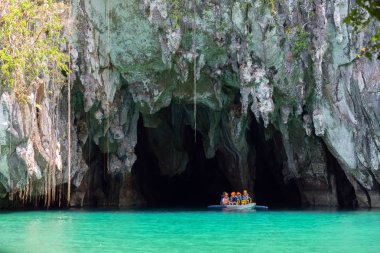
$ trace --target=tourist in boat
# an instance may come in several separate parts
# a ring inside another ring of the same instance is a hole
[[[237,196],[236,197],[237,203],[238,205],[242,204],[242,196],[240,192],[237,192]]]
[[[252,202],[252,199],[249,195],[247,191],[248,190],[244,190],[243,192],[242,199],[242,203],[244,204],[248,204]]]
[[[222,205],[226,205],[230,204],[230,200],[229,196],[227,192],[226,191],[223,199]]]
[[[221,197],[220,205],[228,205],[230,201],[229,196],[227,192],[223,192],[223,195]]]
[[[235,192],[231,192],[230,203],[232,205],[237,205],[237,197]]]
[[[226,192],[223,192],[221,196],[220,203],[220,205],[223,205],[223,203],[225,195]]]

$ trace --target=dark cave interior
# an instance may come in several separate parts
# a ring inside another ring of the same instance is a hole
[[[185,149],[189,156],[189,162],[184,172],[178,175],[171,177],[161,175],[158,160],[151,148],[147,139],[149,133],[149,129],[143,127],[143,123],[140,119],[138,130],[138,142],[135,150],[138,158],[136,163],[133,168],[132,173],[136,178],[141,191],[149,206],[160,207],[203,207],[213,204],[218,204],[222,192],[240,191],[243,189],[233,189],[233,187],[220,165],[224,160],[221,152],[217,151],[215,157],[211,159],[207,159],[204,152],[202,136],[199,132],[198,137],[196,142],[194,142],[194,131],[191,127],[187,126],[183,136]],[[256,153],[256,158],[253,165],[250,169],[254,186],[249,191],[254,193],[254,198],[258,204],[267,205],[274,207],[297,207],[301,205],[300,194],[296,183],[292,181],[284,183],[282,173],[283,159],[281,138],[280,133],[276,132],[274,138],[265,141],[264,127],[252,120],[252,125],[247,137],[253,142],[249,143],[251,151]]]
[[[356,196],[355,191],[352,185],[349,181],[343,170],[339,164],[336,158],[328,151],[327,147],[325,147],[327,158],[328,171],[335,176],[335,178],[337,193],[338,203],[340,208],[354,208],[358,207],[358,202]]]
[[[285,183],[282,172],[283,168],[283,163],[286,158],[284,151],[280,133],[272,128],[271,138],[267,140],[265,138],[265,129],[263,125],[256,122],[256,120],[252,120],[247,139],[252,141],[250,146],[255,150],[256,154],[254,173],[254,184],[253,189],[257,203],[273,207],[297,207],[301,206],[301,199],[298,187],[294,180],[290,180]]]
[[[147,137],[147,129],[139,126],[138,139],[138,143],[136,147],[136,153],[138,157],[143,157],[143,159],[138,159],[132,171],[133,175],[137,178],[138,184],[141,188],[141,191],[149,206],[160,207],[189,207],[206,206],[211,203],[218,204],[220,194],[224,191],[231,191],[232,189],[228,180],[219,167],[218,163],[216,158],[210,159],[206,159],[202,145],[202,138],[200,133],[196,142],[194,142],[194,131],[188,127],[184,131],[184,141],[186,150],[189,155],[189,161],[184,172],[178,175],[171,177],[161,175],[157,159],[148,144]]]

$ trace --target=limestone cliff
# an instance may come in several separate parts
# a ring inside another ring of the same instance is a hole
[[[186,174],[195,158],[185,137],[195,125],[205,160],[214,160],[232,188],[252,187],[259,192],[264,177],[272,176],[281,189],[296,188],[302,205],[380,207],[380,183],[379,62],[355,58],[368,34],[353,35],[350,28],[342,22],[353,2],[340,0],[278,1],[255,0],[187,1],[180,2],[180,8],[166,0],[72,0],[73,28],[69,42],[73,71],[72,104],[73,112],[72,133],[72,181],[74,194],[71,200],[72,205],[138,205],[150,200],[141,177],[149,178],[149,164],[140,167],[139,160],[146,160],[144,150],[148,148],[158,169],[157,177],[176,178]],[[67,183],[66,171],[66,90],[61,90],[61,103],[52,106],[48,96],[43,97],[42,107],[38,112],[31,106],[23,110],[8,93],[2,93],[1,136],[0,197],[7,199],[23,191],[33,182],[45,182],[48,177],[58,186]],[[58,170],[48,171],[43,152],[52,152]],[[42,147],[31,145],[29,140],[38,133]],[[54,147],[44,144],[44,138],[57,138]],[[138,131],[143,131],[144,143],[138,143]],[[144,145],[141,152],[136,156],[135,145]],[[42,93],[48,93],[48,88],[43,86]],[[43,187],[54,187],[43,183]],[[194,100],[197,105],[194,113]]]

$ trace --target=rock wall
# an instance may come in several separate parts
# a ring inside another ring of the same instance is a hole
[[[255,187],[256,151],[259,147],[254,145],[248,134],[253,120],[265,127],[265,138],[282,142],[278,152],[281,159],[280,174],[284,184],[295,181],[299,190],[303,205],[326,206],[341,206],[380,207],[379,96],[380,62],[355,58],[364,41],[368,41],[369,34],[353,35],[350,28],[342,22],[353,2],[338,0],[283,1],[243,0],[202,1],[196,0],[182,1],[179,9],[166,0],[73,0],[72,12],[73,26],[69,44],[74,72],[71,77],[75,81],[72,90],[73,95],[72,178],[74,194],[71,205],[91,204],[91,198],[101,205],[119,205],[126,206],[144,203],[139,187],[133,180],[133,166],[138,158],[135,153],[139,117],[149,131],[150,144],[158,160],[161,174],[169,177],[183,173],[189,161],[182,139],[184,127],[197,127],[197,134],[202,136],[204,152],[207,158],[217,157],[221,168],[235,188]],[[19,109],[10,109],[14,104],[7,93],[3,93],[0,137],[1,147],[12,147],[1,157],[0,180],[0,196],[10,198],[9,193],[18,193],[28,184],[24,173],[32,170],[37,180],[46,177],[45,164],[38,159],[44,153],[27,140],[33,134],[23,133],[9,141],[8,137],[22,125],[33,130],[34,109],[29,106],[29,112],[16,119]],[[65,170],[66,149],[65,122],[67,115],[65,105],[53,110],[50,100],[46,98],[42,111],[42,125],[48,128],[50,120],[56,122],[55,136],[61,136],[53,148],[44,148],[54,153],[58,171]],[[55,135],[41,128],[37,132],[48,137]],[[57,176],[56,182],[68,182],[63,171],[61,179]],[[273,131],[280,132],[280,141],[274,137]],[[355,197],[346,197],[351,188]],[[16,166],[17,161],[25,161],[23,166]],[[170,113],[164,113],[163,108],[170,108]],[[198,111],[194,114],[194,100]],[[197,93],[194,99],[194,84]]]

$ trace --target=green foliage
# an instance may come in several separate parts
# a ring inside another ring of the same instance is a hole
[[[344,22],[352,26],[356,33],[364,31],[370,24],[374,22],[378,24],[380,20],[380,0],[356,0],[356,6],[351,10],[349,14],[344,20]],[[368,58],[372,58],[372,57],[377,55],[377,59],[380,60],[380,56],[379,52],[380,48],[380,28],[376,28],[376,31],[371,38],[369,42],[367,42],[367,46],[362,48],[358,56],[360,58],[364,56]]]
[[[69,56],[60,51],[60,45],[66,41],[62,38],[63,18],[67,10],[66,6],[62,3],[55,2],[52,0],[7,0],[2,2],[0,7],[0,84],[13,89],[19,102],[25,103],[27,97],[33,89],[33,84],[37,83],[46,76],[51,76],[58,80],[62,78],[62,72],[68,72],[67,62]]]
[[[182,19],[188,12],[186,8],[185,3],[187,1],[181,0],[165,0],[167,5],[168,10],[168,14],[174,28],[178,28],[180,27],[180,23]]]
[[[308,33],[300,26],[298,26],[293,40],[292,43],[292,51],[295,57],[299,56],[301,52],[307,50],[308,46]]]

